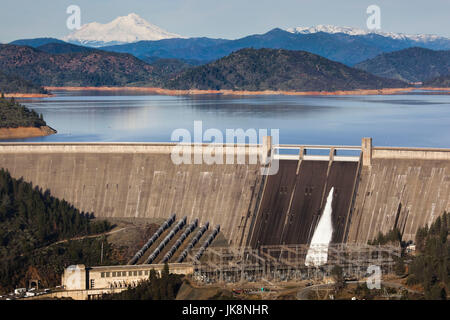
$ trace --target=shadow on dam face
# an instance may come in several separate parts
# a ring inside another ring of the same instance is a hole
[[[306,160],[301,161],[281,160],[279,174],[268,177],[265,187],[255,226],[250,241],[251,246],[289,244],[309,244],[320,217],[325,206],[326,198],[333,186],[335,190],[332,205],[333,210],[332,214],[333,232],[332,242],[337,243],[344,241],[359,163],[355,162],[333,161],[335,162]]]

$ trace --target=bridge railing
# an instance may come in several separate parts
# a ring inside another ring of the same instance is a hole
[[[360,159],[361,147],[357,146],[324,146],[302,145],[274,145],[272,149],[274,159],[285,160],[307,160],[330,161],[345,161],[358,162]]]

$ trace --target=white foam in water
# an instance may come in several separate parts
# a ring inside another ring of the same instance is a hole
[[[332,238],[333,229],[332,222],[332,203],[334,191],[334,186],[330,191],[328,195],[326,205],[324,211],[314,232],[308,252],[306,256],[305,263],[306,266],[318,266],[326,264],[328,255],[328,248]]]

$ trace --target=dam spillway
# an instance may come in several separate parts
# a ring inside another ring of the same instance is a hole
[[[359,157],[346,157],[339,155],[340,146],[329,146],[330,154],[326,156],[307,156],[303,151],[307,146],[296,146],[300,154],[279,157],[279,172],[271,176],[260,175],[261,164],[173,164],[170,155],[174,144],[134,143],[86,143],[52,144],[0,143],[0,167],[7,169],[14,178],[21,178],[51,192],[55,196],[66,200],[85,212],[92,212],[99,218],[154,218],[167,219],[173,212],[192,221],[198,217],[200,225],[208,221],[213,225],[221,224],[221,231],[230,245],[251,246],[278,244],[308,244],[324,207],[328,193],[334,186],[333,215],[333,243],[346,242],[366,243],[380,232],[386,232],[396,227],[403,233],[403,240],[413,240],[418,227],[429,224],[445,211],[450,211],[450,149],[425,149],[372,147],[370,139],[364,139],[362,146],[352,147],[361,151]],[[283,146],[270,146],[271,151]]]
[[[309,249],[305,258],[305,265],[321,265],[326,264],[328,257],[328,253],[329,245],[332,239],[333,232],[332,211],[332,203],[334,200],[334,186],[330,191],[328,195],[326,205],[318,224],[314,231],[310,244]]]
[[[335,192],[335,198],[333,202],[333,213],[332,220],[336,230],[332,239],[335,243],[343,241],[359,162],[346,161],[300,160],[280,160],[280,169],[277,175],[268,177],[257,218],[258,222],[252,232],[250,242],[251,246],[287,244],[305,244],[309,243],[326,202],[326,197],[334,186]]]

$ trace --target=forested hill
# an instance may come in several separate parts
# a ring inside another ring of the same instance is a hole
[[[100,256],[100,242],[95,239],[86,239],[85,243],[79,242],[50,247],[46,247],[62,239],[70,239],[71,237],[100,233],[108,230],[112,227],[106,221],[92,222],[93,214],[81,212],[65,201],[53,197],[48,190],[44,191],[22,180],[13,179],[7,171],[0,168],[0,293],[9,292],[18,286],[27,286],[27,280],[34,279],[40,279],[43,286],[57,285],[60,281],[60,276],[63,270],[67,265],[79,263],[91,264],[97,264]],[[109,253],[107,244],[104,252]],[[107,259],[103,260],[108,263]]]
[[[9,75],[4,73],[0,71],[0,93],[37,93],[42,94],[49,93],[45,89],[21,78],[15,75]]]
[[[411,82],[422,82],[434,78],[450,74],[450,51],[437,51],[416,47],[389,53],[382,54],[372,59],[359,63],[355,67],[379,76]]]
[[[415,286],[419,284],[424,290],[426,300],[447,300],[447,294],[450,290],[450,245],[449,241],[450,221],[450,213],[446,213],[438,217],[430,226],[426,226],[417,230],[415,242],[416,248],[416,252],[409,266],[409,274],[407,280],[407,284]]]
[[[277,49],[242,49],[209,64],[197,67],[193,67],[186,63],[172,59],[163,59],[149,64],[129,54],[109,52],[67,44],[55,43],[48,43],[38,48],[13,45],[0,45],[0,70],[9,75],[14,74],[38,86],[146,86],[163,87],[171,89],[222,89],[255,91],[264,90],[293,91],[325,91],[403,87],[407,85],[401,81],[381,78],[361,70],[355,69],[308,52]]]
[[[153,83],[154,78],[156,77],[153,73],[153,67],[129,54],[114,53],[96,50],[55,54],[42,51],[26,46],[8,45],[4,44],[0,46],[0,70],[8,74],[14,74],[37,85],[46,86],[119,86],[143,83],[148,85]]]
[[[18,103],[13,99],[6,99],[2,97],[0,99],[0,128],[6,128],[29,127],[37,127],[46,126],[46,122],[44,121],[43,116],[28,108]]]
[[[266,90],[293,91],[326,91],[364,89],[397,88],[407,86],[401,81],[381,78],[370,74],[304,51],[293,51],[277,49],[242,49],[212,63],[202,66],[189,69],[167,82],[167,87],[173,89],[192,89],[217,90],[222,89],[255,91]]]

